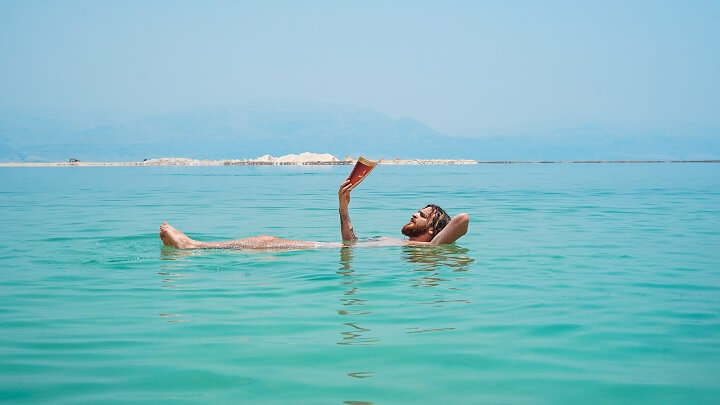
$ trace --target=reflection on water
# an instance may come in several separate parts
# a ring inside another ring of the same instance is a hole
[[[448,269],[453,273],[462,273],[467,271],[468,266],[475,261],[467,255],[469,249],[453,245],[443,245],[430,247],[410,246],[403,247],[403,258],[415,266],[414,270],[420,274],[419,278],[414,279],[413,287],[437,287],[442,283],[464,278],[456,274],[446,274]]]
[[[351,322],[347,322],[342,324],[349,327],[352,329],[345,331],[341,331],[340,333],[343,337],[342,336],[343,341],[336,343],[339,345],[353,345],[358,346],[373,345],[379,341],[379,339],[375,337],[368,337],[364,334],[370,331],[370,329],[359,326],[356,324]],[[343,315],[349,315],[347,314],[340,314]]]
[[[467,290],[465,273],[475,260],[468,256],[469,249],[454,245],[445,245],[434,247],[405,246],[402,250],[402,258],[413,265],[413,272],[420,277],[411,277],[411,287],[434,287],[430,294],[412,294],[411,296],[418,299],[412,304],[427,305],[434,307],[442,307],[455,304],[467,304],[472,303],[463,292]],[[361,291],[368,288],[364,283],[362,289],[356,281],[357,276],[352,264],[355,249],[349,247],[340,249],[340,260],[337,274],[341,276],[340,283],[344,290],[343,295],[340,299],[341,308],[337,310],[339,315],[352,318],[342,322],[343,329],[340,333],[342,338],[338,345],[374,345],[379,343],[380,339],[372,333],[372,329],[363,323],[364,315],[372,314],[372,304],[367,300],[368,291]],[[405,334],[413,334],[451,331],[456,329],[452,326],[432,327],[424,326],[407,327]]]
[[[362,379],[372,377],[372,374],[374,374],[374,372],[361,371],[359,372],[348,373],[347,375],[354,378]]]
[[[454,330],[457,328],[452,327],[440,328],[420,329],[415,327],[413,328],[408,328],[408,331],[405,333],[412,334],[421,333],[438,332]]]
[[[367,304],[367,300],[360,297],[361,289],[355,285],[355,272],[352,267],[351,263],[353,258],[353,249],[348,247],[344,247],[340,249],[340,265],[336,273],[342,276],[340,283],[345,289],[343,296],[340,300],[342,308],[337,310],[339,315],[352,317],[357,316],[361,317],[373,313],[363,307]],[[342,339],[337,345],[373,345],[379,341],[378,337],[369,336],[370,329],[358,324],[357,319],[352,319],[354,322],[344,322],[343,325],[348,328],[340,332]]]
[[[191,256],[195,256],[201,250],[191,249],[178,249],[171,247],[163,246],[160,251],[163,260],[175,260],[179,258],[187,257]]]
[[[359,288],[353,285],[355,283],[354,276],[355,272],[352,268],[351,263],[353,256],[353,249],[345,247],[340,250],[340,267],[336,273],[347,278],[341,279],[341,285],[350,287],[343,293],[344,297],[340,299],[341,302],[344,307],[350,307],[363,306],[367,300],[355,296],[360,292]],[[359,308],[345,308],[337,310],[340,315],[358,314],[362,315],[371,313],[372,312]]]
[[[161,270],[156,273],[160,276],[161,283],[160,288],[162,289],[179,290],[183,289],[183,282],[190,278],[189,273],[177,271],[186,269],[187,264],[184,260],[177,261],[181,259],[196,255],[197,252],[193,250],[182,250],[169,247],[162,247],[160,251],[162,260],[168,260],[174,262],[165,262],[162,266]],[[170,312],[158,314],[164,321],[174,323],[181,323],[190,322],[187,315]]]
[[[351,265],[351,263],[353,256],[353,249],[348,247],[344,247],[340,249],[340,266],[337,273],[341,275],[351,275],[353,272]]]
[[[185,273],[181,273],[173,271],[168,267],[164,267],[162,271],[156,273],[161,276],[161,288],[178,289],[182,288],[181,284],[181,280],[189,278],[189,275]]]
[[[189,275],[185,273],[180,273],[173,270],[172,266],[164,265],[162,271],[156,272],[161,278],[161,289],[181,290],[180,284],[182,280],[189,278]],[[157,314],[167,322],[178,322],[182,323],[191,321],[185,315],[168,312]]]
[[[416,271],[434,271],[446,267],[451,269],[455,272],[462,272],[467,271],[467,267],[475,261],[467,255],[469,249],[451,244],[450,245],[430,246],[432,247],[422,246],[403,246],[403,258],[417,266]]]
[[[180,314],[164,313],[160,313],[159,315],[160,317],[167,318],[166,321],[169,322],[189,322],[189,320],[185,319],[179,319],[176,317],[181,317],[185,315]]]
[[[428,334],[457,333],[457,325],[441,312],[431,313],[427,311],[442,311],[444,307],[469,304],[469,288],[466,273],[474,260],[469,255],[468,249],[453,245],[434,247],[404,247],[399,252],[402,259],[411,264],[410,268],[382,280],[376,280],[378,268],[354,268],[352,262],[357,251],[350,247],[340,249],[338,268],[336,272],[342,293],[338,300],[340,305],[337,312],[340,317],[339,340],[335,344],[343,346],[381,346],[388,334],[379,325],[374,332],[378,315],[372,311],[383,312],[407,313],[408,317],[398,322],[391,340],[401,337],[417,342]],[[356,379],[376,380],[382,371],[363,363],[362,369],[346,370],[344,375]],[[394,302],[400,306],[387,307],[382,298],[389,292],[400,301]],[[380,249],[382,255],[397,255],[399,251]],[[363,401],[344,401],[348,404],[370,404]],[[374,364],[381,369],[382,364]]]
[[[340,283],[344,290],[343,295],[340,301],[343,309],[338,310],[339,315],[353,322],[342,322],[343,330],[339,333],[343,338],[336,344],[344,346],[364,346],[377,344],[380,340],[378,337],[370,335],[371,329],[361,325],[357,322],[362,320],[364,316],[372,313],[371,311],[363,309],[347,309],[349,308],[366,306],[367,300],[360,297],[362,292],[360,287],[356,286],[355,273],[352,267],[353,249],[348,247],[340,248],[340,265],[336,273],[341,276]],[[357,379],[364,379],[372,377],[376,373],[373,371],[353,371],[345,374],[349,377]],[[373,405],[373,402],[354,400],[347,400],[342,403],[353,405]]]
[[[413,272],[418,276],[411,279],[412,287],[423,289],[424,293],[413,295],[418,298],[413,304],[426,305],[432,307],[444,307],[459,304],[470,304],[467,282],[465,273],[475,260],[468,256],[469,249],[454,245],[441,245],[443,246],[428,247],[408,246],[404,247],[402,255],[405,260],[413,265]],[[454,326],[445,325],[433,327],[429,325],[424,325],[406,328],[405,334],[416,334],[446,332],[457,330]]]

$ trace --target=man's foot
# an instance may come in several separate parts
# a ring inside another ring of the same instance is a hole
[[[166,228],[167,222],[163,222],[160,227],[160,232],[159,236],[165,246],[172,246],[172,244],[168,237]]]
[[[162,222],[164,223],[160,226],[160,232],[159,236],[165,246],[173,246],[179,249],[190,249],[196,247],[196,242],[188,237],[183,233],[170,225],[166,222]]]

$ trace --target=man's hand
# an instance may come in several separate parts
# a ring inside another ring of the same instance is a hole
[[[342,212],[342,210],[347,210],[350,202],[350,195],[352,183],[349,179],[342,183],[338,192],[339,202],[339,208]]]
[[[343,242],[347,244],[351,243],[357,239],[349,217],[348,207],[350,202],[351,183],[350,180],[345,180],[341,185],[338,192],[339,202],[339,211],[341,226],[341,231]]]

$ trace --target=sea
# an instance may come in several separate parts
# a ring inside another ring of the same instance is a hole
[[[452,245],[433,247],[398,246],[290,251],[180,250],[163,246],[157,234],[164,220],[196,239],[210,242],[264,234],[311,241],[340,242],[337,193],[351,166],[106,167],[0,168],[0,403],[90,403],[407,404],[720,404],[720,163],[629,164],[502,164],[402,166],[380,165],[351,193],[350,216],[359,238],[396,237],[413,212],[433,202],[453,215],[466,211],[471,219],[467,234]]]

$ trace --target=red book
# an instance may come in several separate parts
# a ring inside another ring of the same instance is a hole
[[[351,182],[351,190],[357,186],[374,168],[378,163],[364,158],[363,157],[359,157],[351,173],[348,178]]]

